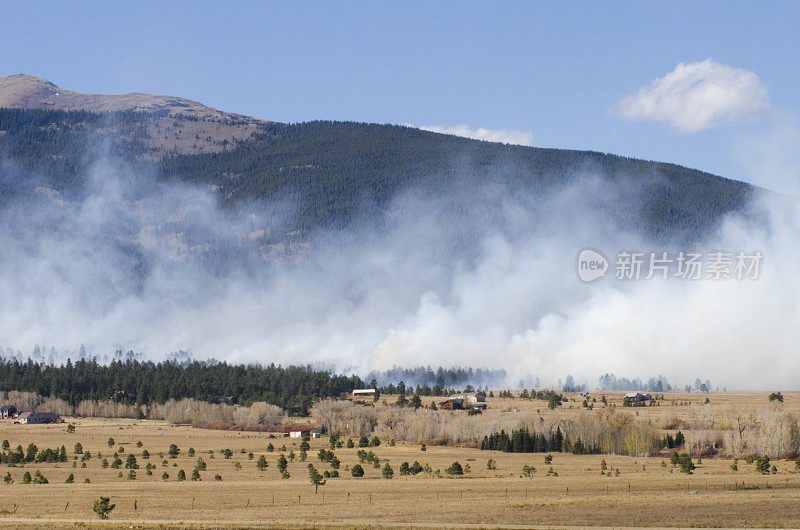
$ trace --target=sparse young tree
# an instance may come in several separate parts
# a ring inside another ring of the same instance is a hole
[[[315,486],[315,494],[318,493],[318,487],[325,484],[325,480],[323,476],[319,474],[319,473],[313,464],[308,464],[309,478],[310,482]]]
[[[98,515],[100,519],[108,519],[111,511],[115,508],[115,504],[110,504],[110,498],[101,496],[94,502],[93,511]]]
[[[464,473],[463,468],[459,462],[455,461],[445,470],[448,474],[453,475],[463,475]]]

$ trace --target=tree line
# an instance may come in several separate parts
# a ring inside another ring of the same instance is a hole
[[[170,399],[190,398],[211,403],[226,403],[247,405],[260,401],[279,406],[292,415],[306,416],[315,399],[330,397],[341,397],[364,385],[363,381],[356,375],[347,376],[301,366],[252,365],[231,365],[224,362],[204,361],[170,361],[158,362],[129,359],[124,361],[116,360],[108,364],[100,364],[95,360],[84,359],[59,365],[13,359],[0,361],[0,391],[17,391],[34,392],[42,396],[61,399],[74,406],[85,400],[111,400],[138,405],[165,402]]]
[[[513,430],[510,436],[503,430],[484,437],[480,446],[480,450],[491,450],[518,453],[533,453],[570,452],[576,454],[599,454],[603,451],[599,446],[585,444],[579,436],[573,443],[568,436],[563,434],[559,426],[556,430],[543,433],[532,432],[525,428]]]

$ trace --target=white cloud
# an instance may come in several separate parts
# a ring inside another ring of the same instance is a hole
[[[526,131],[509,129],[489,129],[480,127],[476,129],[471,129],[466,123],[461,125],[447,126],[424,125],[419,127],[421,130],[464,137],[491,142],[529,146],[533,146],[533,135],[530,131]]]
[[[695,132],[730,123],[757,112],[767,110],[769,106],[766,86],[755,73],[715,62],[709,58],[702,62],[688,63],[679,63],[673,71],[641,88],[636,93],[623,97],[617,105],[616,114],[625,119],[664,122],[684,133]]]

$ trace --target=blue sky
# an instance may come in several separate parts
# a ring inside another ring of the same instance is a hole
[[[595,150],[683,164],[736,178],[781,188],[783,181],[797,176],[785,167],[794,160],[800,74],[800,2],[402,2],[280,3],[258,2],[217,3],[195,2],[3,2],[0,20],[0,75],[26,73],[45,78],[69,90],[102,93],[149,92],[187,97],[224,110],[287,122],[327,119],[423,125],[444,129],[459,125],[512,132],[532,145]],[[684,98],[707,74],[713,83],[712,92],[729,81],[735,94],[710,103],[719,107],[715,117],[686,130]],[[660,88],[677,91],[647,111],[648,92],[622,110],[620,101],[674,71],[679,64],[701,63],[710,58],[714,61],[694,72],[701,78]]]

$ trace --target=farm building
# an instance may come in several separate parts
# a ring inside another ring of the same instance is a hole
[[[7,405],[0,407],[0,418],[6,419],[8,418],[12,418],[16,417],[17,413],[17,408],[13,405]]]
[[[16,423],[38,424],[59,423],[64,422],[58,414],[49,412],[26,412],[21,414],[17,418]]]
[[[461,399],[467,404],[472,404],[483,403],[486,401],[485,394],[481,393],[472,393],[468,394],[465,394],[453,396],[453,398],[457,399]]]
[[[357,389],[353,390],[352,395],[354,399],[374,399],[377,392],[377,390],[373,388],[374,389]]]
[[[462,410],[464,407],[464,400],[461,398],[452,398],[438,403],[438,408],[441,410]]]
[[[309,437],[314,438],[320,438],[320,432],[318,428],[314,427],[288,427],[283,429],[283,436],[293,438],[300,438],[307,433]]]
[[[644,402],[650,401],[652,398],[652,394],[646,394],[638,392],[632,392],[630,393],[626,393],[624,399],[627,401],[635,403]]]

